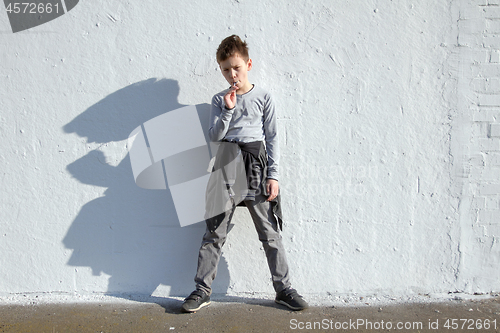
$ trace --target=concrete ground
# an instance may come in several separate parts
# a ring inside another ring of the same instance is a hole
[[[310,332],[314,331],[357,332],[500,332],[500,297],[482,297],[478,298],[457,297],[453,300],[439,301],[432,300],[424,301],[368,305],[361,300],[357,302],[323,306],[315,306],[300,312],[294,312],[274,303],[273,299],[237,298],[223,297],[213,300],[211,305],[193,314],[179,313],[182,298],[153,298],[146,301],[119,300],[109,301],[48,303],[36,301],[22,302],[10,302],[0,298],[0,332],[47,332],[51,333],[62,332],[255,332]]]

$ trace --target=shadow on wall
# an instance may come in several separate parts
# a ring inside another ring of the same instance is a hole
[[[107,294],[115,295],[132,294],[151,295],[160,284],[167,286],[164,296],[186,296],[193,290],[198,251],[205,228],[203,223],[181,228],[169,190],[144,190],[135,185],[128,155],[116,166],[106,163],[106,157],[102,150],[96,149],[66,167],[73,177],[84,184],[107,188],[104,195],[85,204],[72,224],[62,243],[73,252],[67,264],[76,267],[91,267],[94,277],[104,273],[109,275]],[[178,81],[166,79],[148,79],[116,91],[89,108],[65,126],[63,131],[85,137],[88,143],[104,144],[125,140],[132,131],[146,121],[166,112],[183,107],[177,100],[179,89]],[[221,259],[217,281],[214,285],[214,292],[226,293],[229,285],[229,274],[226,261]],[[76,292],[95,292],[95,281],[90,277],[76,273]],[[201,124],[208,124],[210,105],[197,105]],[[203,125],[207,139],[207,128]]]

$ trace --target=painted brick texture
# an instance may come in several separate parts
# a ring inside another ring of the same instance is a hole
[[[463,73],[459,79],[470,84],[461,84],[458,93],[467,96],[462,110],[466,116],[464,127],[471,127],[469,141],[464,145],[465,153],[469,156],[465,169],[470,170],[464,182],[462,203],[471,203],[461,217],[461,239],[468,244],[460,244],[463,252],[459,271],[464,290],[487,292],[492,291],[486,286],[491,282],[492,276],[498,276],[498,266],[493,264],[500,256],[500,168],[499,164],[500,148],[500,64],[500,5],[499,1],[462,1],[460,5],[458,39]],[[472,271],[481,272],[475,275]],[[493,278],[497,283],[499,278]]]
[[[0,295],[40,293],[177,296],[186,296],[193,290],[198,250],[205,229],[203,222],[181,229],[171,193],[166,190],[143,190],[134,183],[127,147],[128,134],[146,121],[186,105],[200,105],[210,109],[211,96],[227,87],[214,56],[220,40],[235,33],[248,41],[254,68],[249,72],[250,81],[269,90],[276,101],[281,152],[280,177],[285,226],[282,234],[290,264],[292,283],[303,295],[320,295],[321,299],[346,297],[438,294],[458,291],[485,293],[500,290],[500,201],[500,0],[313,1],[309,0],[207,0],[191,2],[165,1],[82,0],[69,14],[22,33],[12,34],[5,11],[0,12],[0,166]],[[213,292],[244,296],[274,293],[262,247],[247,211],[238,207],[221,259]]]

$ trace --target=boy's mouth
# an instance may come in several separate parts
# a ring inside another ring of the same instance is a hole
[[[235,81],[237,82],[233,82],[233,86],[236,87],[239,81]]]

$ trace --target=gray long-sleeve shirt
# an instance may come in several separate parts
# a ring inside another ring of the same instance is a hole
[[[231,141],[243,142],[264,141],[266,145],[266,149],[268,156],[268,168],[267,177],[278,180],[279,150],[275,104],[270,94],[264,89],[254,85],[250,91],[242,95],[237,95],[236,102],[236,106],[230,110],[225,107],[224,98],[228,91],[227,89],[213,96],[211,110],[209,126],[209,136],[212,141],[216,142],[225,139]]]

